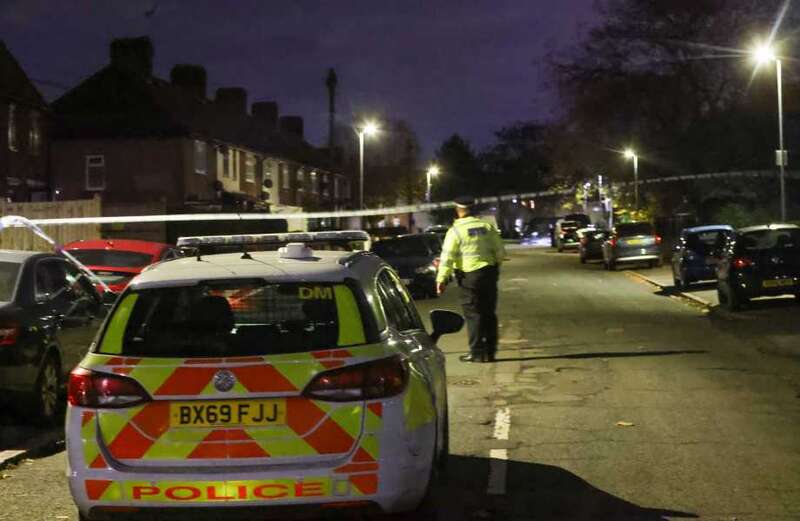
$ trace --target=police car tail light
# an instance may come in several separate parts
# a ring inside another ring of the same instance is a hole
[[[316,376],[306,388],[303,394],[308,398],[326,401],[335,401],[339,402],[367,400],[390,397],[399,394],[405,389],[408,378],[408,367],[406,361],[397,356],[380,360],[327,371]]]
[[[68,387],[68,402],[74,406],[97,408],[117,408],[133,406],[151,400],[150,396],[135,380],[122,376],[96,372],[78,367],[71,372]]]
[[[611,238],[610,240],[609,238],[609,243],[612,248],[617,246],[617,239],[615,238]]]
[[[11,346],[16,344],[20,331],[20,326],[16,323],[12,323],[4,322],[0,324],[0,346]]]
[[[657,244],[661,244],[662,242],[662,237],[658,235],[656,235],[655,238],[655,243]]]
[[[753,265],[753,261],[751,259],[744,257],[740,257],[733,260],[733,264],[734,268],[739,269],[743,269],[749,267]]]

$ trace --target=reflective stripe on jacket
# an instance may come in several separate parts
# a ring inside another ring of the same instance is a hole
[[[504,258],[505,252],[502,240],[496,227],[474,216],[468,216],[456,220],[446,234],[440,259],[440,264],[437,275],[437,282],[443,282],[449,279],[454,270],[470,272],[492,265],[500,265]]]

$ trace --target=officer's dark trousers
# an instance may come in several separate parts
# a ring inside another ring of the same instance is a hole
[[[475,355],[487,354],[493,355],[497,352],[498,324],[496,313],[497,297],[497,285],[499,272],[497,266],[489,266],[476,271],[467,273],[459,272],[457,278],[461,293],[461,302],[468,331],[470,352]]]

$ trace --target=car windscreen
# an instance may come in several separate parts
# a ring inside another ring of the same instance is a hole
[[[648,223],[626,223],[617,225],[616,230],[617,235],[621,237],[644,235],[654,235],[654,231],[652,225]]]
[[[99,353],[149,357],[203,357],[271,355],[312,351],[365,344],[377,338],[376,328],[370,320],[363,320],[362,306],[357,301],[356,293],[346,284],[304,283],[271,283],[261,280],[226,280],[202,282],[192,286],[143,289],[126,293],[116,307],[109,321],[98,349]]]
[[[372,248],[372,252],[383,258],[410,257],[417,257],[430,255],[428,247],[423,239],[419,237],[410,238],[402,238],[380,241],[374,244]]]
[[[154,262],[151,254],[128,251],[114,250],[90,250],[69,250],[67,251],[83,264],[87,266],[128,267],[144,267]]]
[[[13,262],[0,262],[0,301],[5,302],[9,302],[13,300],[15,290],[21,265]]]
[[[724,245],[726,236],[724,231],[707,231],[703,232],[690,233],[686,237],[686,247],[690,250],[701,255],[707,255],[720,250]]]
[[[770,251],[783,251],[800,252],[800,229],[765,229],[739,234],[736,240],[736,250],[743,252]]]

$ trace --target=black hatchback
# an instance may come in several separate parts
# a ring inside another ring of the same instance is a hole
[[[732,311],[740,309],[754,297],[792,295],[800,299],[800,227],[786,224],[773,224],[740,229],[727,243],[718,267],[718,293],[720,304]]]
[[[379,256],[396,270],[404,283],[415,297],[436,297],[436,278],[442,246],[442,240],[439,235],[432,233],[422,233],[381,240],[373,244],[371,251]]]
[[[87,352],[106,309],[102,300],[87,276],[65,258],[55,254],[5,250],[0,252],[0,400],[7,406],[15,406],[24,417],[33,422],[52,423],[60,411],[62,393],[68,374]]]

